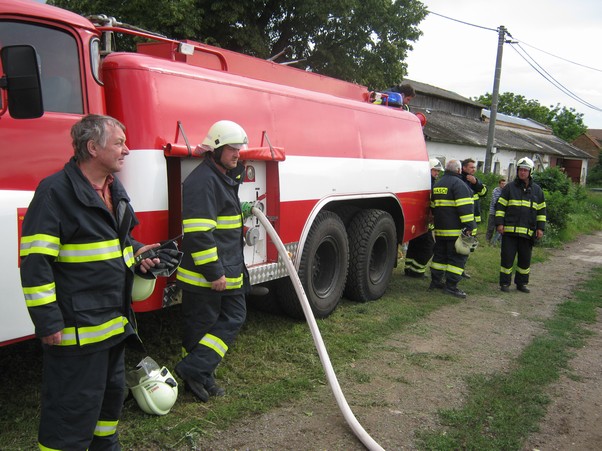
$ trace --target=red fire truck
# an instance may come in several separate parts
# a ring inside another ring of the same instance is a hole
[[[1,297],[0,346],[32,336],[33,330],[20,287],[18,251],[22,218],[41,179],[61,169],[72,154],[69,127],[87,113],[108,114],[124,122],[131,152],[120,175],[141,223],[134,232],[138,241],[150,243],[181,235],[181,182],[201,160],[195,149],[213,123],[224,118],[239,123],[249,134],[249,149],[242,155],[247,171],[239,197],[261,207],[282,239],[298,271],[313,310],[318,318],[331,314],[342,296],[362,302],[382,297],[397,261],[397,245],[425,232],[430,184],[427,153],[419,119],[409,112],[372,103],[368,88],[195,42],[173,40],[121,24],[105,16],[86,18],[62,9],[27,0],[0,0],[0,46],[2,53],[0,123],[0,242],[6,254],[0,262]],[[246,237],[245,258],[253,285],[268,284],[281,308],[290,315],[302,317],[302,309],[275,248],[259,223],[253,216],[245,222]],[[174,302],[178,295],[169,282],[162,281],[148,299],[136,304],[137,311],[156,310]],[[142,42],[135,53],[113,51],[115,33],[134,35]]]

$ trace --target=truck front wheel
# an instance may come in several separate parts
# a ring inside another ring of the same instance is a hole
[[[301,258],[298,274],[315,317],[320,318],[326,317],[332,313],[338,304],[344,290],[349,260],[349,245],[345,227],[338,215],[328,211],[323,211],[316,218],[307,237]],[[286,278],[281,285],[280,296],[280,304],[282,308],[289,316],[300,319],[304,317],[303,311],[290,278]]]
[[[390,280],[397,255],[396,227],[392,216],[386,211],[374,209],[360,211],[350,223],[348,230],[349,240],[350,258],[345,296],[351,300],[362,302],[378,299],[385,293]]]

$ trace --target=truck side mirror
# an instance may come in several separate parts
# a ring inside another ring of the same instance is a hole
[[[16,45],[3,47],[0,55],[4,72],[4,76],[0,79],[0,87],[7,89],[8,99],[8,109],[11,117],[15,119],[29,119],[41,117],[44,113],[39,69],[37,55],[35,49],[29,45]]]

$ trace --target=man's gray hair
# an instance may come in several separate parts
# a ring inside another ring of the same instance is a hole
[[[456,173],[460,172],[462,165],[461,167],[461,162],[458,160],[452,159],[447,162],[445,167],[446,171],[450,171],[451,172]]]
[[[79,161],[86,161],[91,157],[88,150],[87,145],[91,139],[101,147],[105,147],[108,137],[107,126],[120,127],[125,133],[125,126],[118,120],[109,116],[91,114],[86,116],[72,126],[71,131],[72,143],[75,157]]]

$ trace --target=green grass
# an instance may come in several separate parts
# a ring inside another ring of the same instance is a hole
[[[119,428],[123,449],[197,449],[204,438],[226,428],[235,420],[268,410],[306,395],[317,387],[327,383],[307,325],[287,318],[251,310],[239,337],[218,369],[218,380],[228,391],[228,397],[215,399],[206,404],[198,403],[183,389],[171,413],[163,417],[145,415],[132,400],[126,403]],[[449,435],[424,439],[446,442],[456,436],[455,427],[473,431],[471,437],[489,433],[505,437],[503,443],[519,443],[525,432],[516,432],[518,426],[530,431],[535,425],[515,416],[526,411],[536,419],[545,406],[544,386],[562,369],[570,355],[568,343],[577,343],[580,338],[577,322],[568,328],[567,314],[575,321],[589,321],[592,313],[584,307],[566,305],[559,310],[563,316],[548,324],[549,334],[533,342],[542,348],[521,358],[534,360],[546,350],[550,364],[542,365],[557,372],[549,374],[533,365],[517,362],[517,374],[496,375],[496,379],[486,380],[475,378],[469,382],[473,394],[466,403],[467,411],[444,413],[450,418]],[[372,344],[402,330],[415,329],[420,320],[441,307],[460,302],[454,297],[434,295],[427,290],[428,281],[405,278],[399,268],[394,274],[386,295],[380,301],[361,304],[343,300],[333,315],[318,324],[336,372],[359,382],[369,382],[370,376],[351,367],[348,363],[364,358]],[[0,360],[4,369],[3,382],[0,387],[0,449],[27,450],[36,448],[41,376],[41,349],[36,339],[0,349]],[[173,370],[180,356],[180,308],[176,306],[162,311],[139,314],[139,330],[148,352],[157,362]],[[470,295],[485,295],[498,288],[499,248],[483,244],[469,258],[467,270],[473,278],[461,284]],[[602,210],[602,194],[592,200],[592,208],[569,224],[569,236],[600,229],[602,222],[594,216]],[[455,356],[410,354],[406,358],[427,367],[435,360],[453,359]],[[546,260],[549,250],[539,246],[534,249],[533,263]],[[147,354],[127,353],[127,364],[131,369]],[[525,394],[520,386],[527,382],[536,388]],[[513,409],[502,409],[509,399],[514,403]],[[600,285],[593,285],[594,294],[600,294]],[[483,417],[482,405],[488,406]]]
[[[537,430],[538,423],[544,415],[549,399],[545,392],[548,385],[558,379],[562,371],[566,369],[575,349],[583,346],[590,333],[585,326],[595,322],[598,308],[602,306],[602,269],[597,269],[594,278],[583,285],[576,293],[575,298],[560,305],[555,314],[545,325],[545,333],[538,337],[522,352],[511,371],[487,378],[480,376],[470,378],[468,382],[468,394],[464,407],[457,409],[440,411],[440,416],[445,429],[435,432],[429,431],[420,434],[421,448],[427,450],[519,450],[529,433]]]

